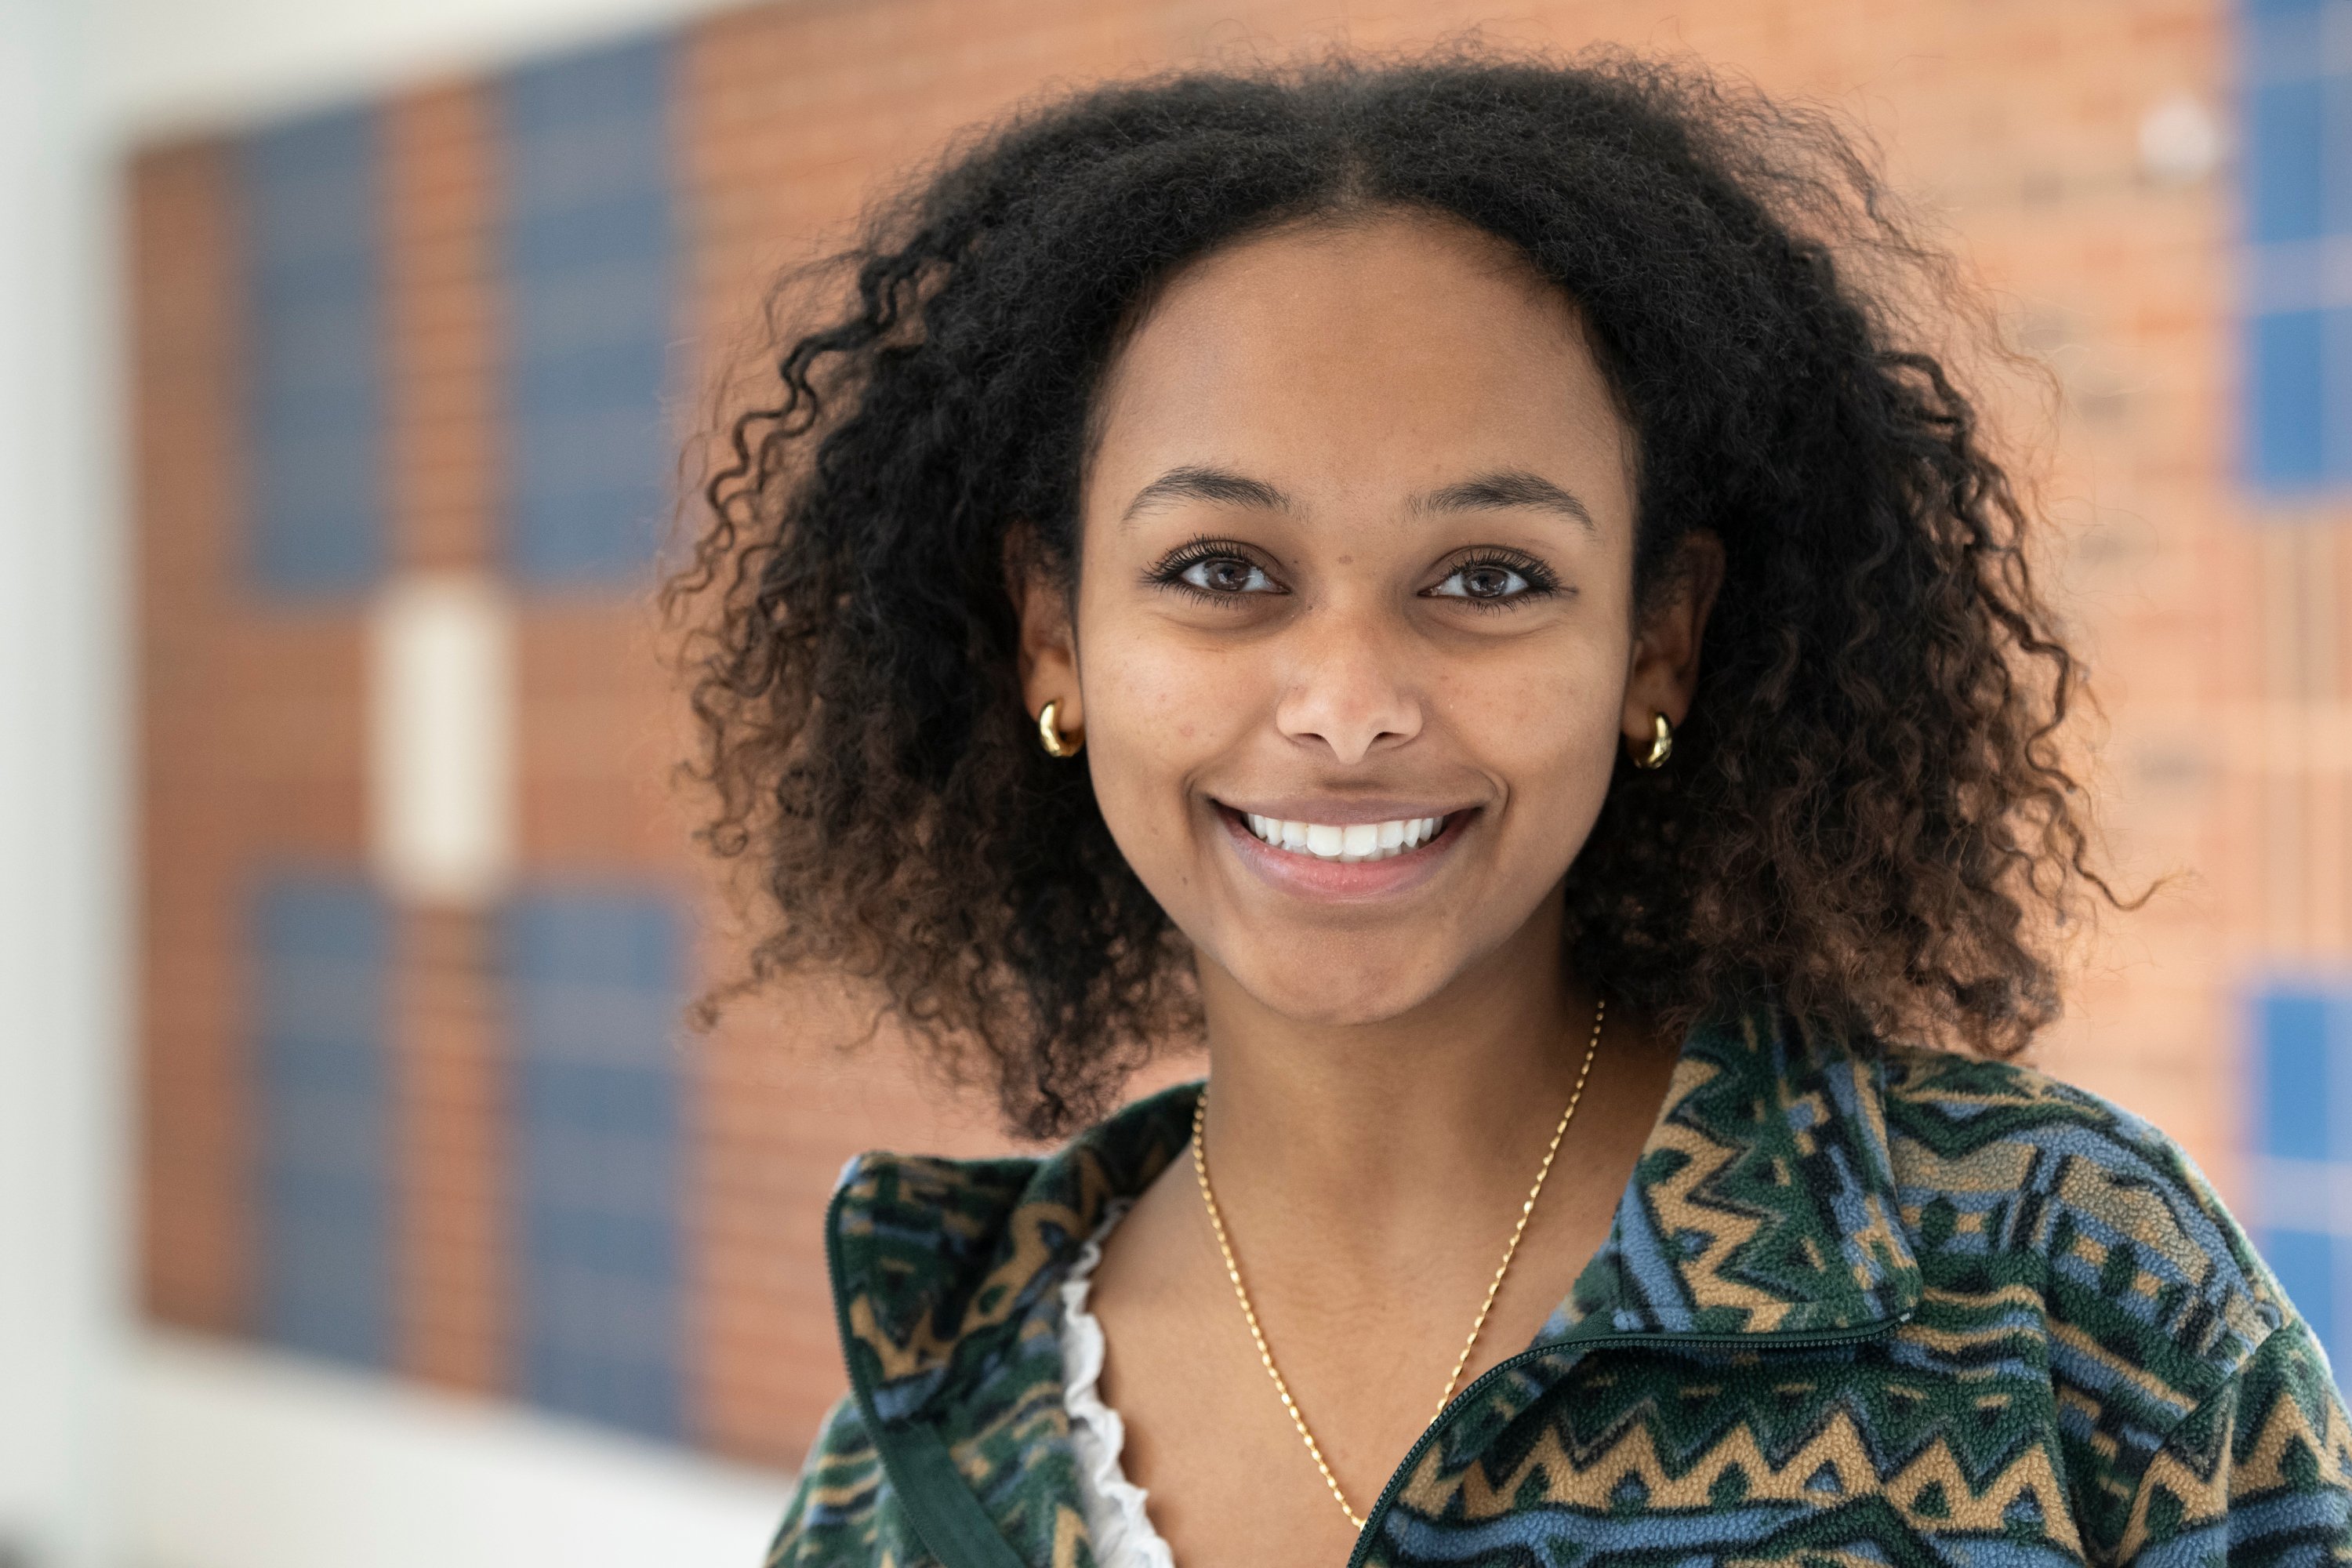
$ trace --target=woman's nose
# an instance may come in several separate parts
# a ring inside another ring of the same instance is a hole
[[[1370,615],[1324,607],[1303,616],[1276,657],[1283,660],[1284,690],[1276,710],[1276,728],[1289,740],[1328,747],[1334,760],[1343,765],[1356,765],[1378,749],[1402,743],[1417,734],[1423,723],[1422,698],[1412,669],[1408,639]]]

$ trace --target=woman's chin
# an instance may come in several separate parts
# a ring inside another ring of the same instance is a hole
[[[1298,1026],[1328,1029],[1377,1026],[1404,1016],[1429,1001],[1444,988],[1444,976],[1412,974],[1391,965],[1349,965],[1302,979],[1298,966],[1271,964],[1262,958],[1234,977],[1262,1008]]]

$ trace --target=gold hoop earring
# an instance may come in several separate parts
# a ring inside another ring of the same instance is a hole
[[[1663,712],[1654,715],[1654,734],[1647,752],[1632,759],[1635,766],[1648,772],[1662,768],[1672,754],[1674,743],[1673,726]]]
[[[1066,759],[1076,755],[1083,747],[1083,736],[1075,741],[1066,738],[1057,726],[1056,720],[1059,704],[1057,700],[1047,702],[1038,716],[1037,724],[1040,739],[1044,748],[1049,755],[1057,759]]]

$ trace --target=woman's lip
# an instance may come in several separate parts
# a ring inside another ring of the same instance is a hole
[[[1347,826],[1454,816],[1474,808],[1391,798],[1309,799],[1300,797],[1247,802],[1212,797],[1214,805],[1234,813],[1332,826]]]
[[[1385,858],[1347,862],[1283,850],[1258,839],[1237,810],[1220,803],[1215,811],[1242,862],[1266,881],[1297,896],[1342,901],[1387,896],[1416,885],[1433,875],[1458,843],[1475,812],[1464,809],[1449,814],[1441,833],[1413,848]]]

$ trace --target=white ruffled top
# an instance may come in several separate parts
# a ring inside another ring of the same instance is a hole
[[[1171,1551],[1148,1517],[1146,1491],[1127,1479],[1121,1466],[1125,1427],[1119,1415],[1102,1401],[1098,1385],[1107,1350],[1102,1326],[1087,1308],[1092,1275],[1101,1261],[1103,1239],[1127,1212],[1127,1203],[1114,1203],[1085,1245],[1060,1289],[1063,1314],[1059,1337],[1065,1369],[1065,1399],[1077,1465],[1081,1500],[1098,1568],[1174,1568]]]

